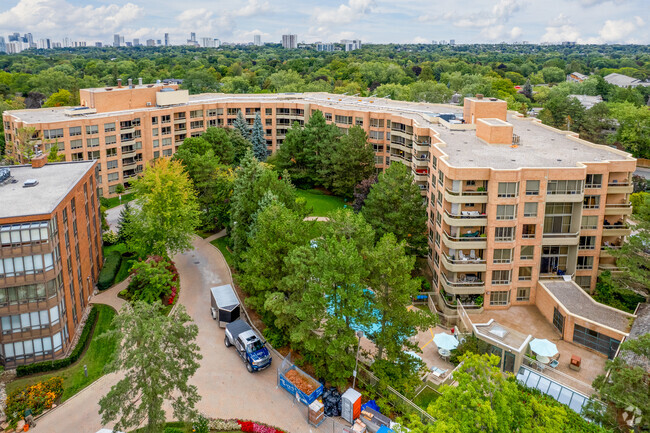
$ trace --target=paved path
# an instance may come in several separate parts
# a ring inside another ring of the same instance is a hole
[[[111,230],[117,232],[117,223],[119,219],[120,213],[124,207],[124,205],[119,205],[106,211],[106,220]]]
[[[276,358],[269,369],[255,374],[249,374],[233,348],[224,347],[224,332],[210,316],[209,288],[215,285],[231,283],[230,273],[222,254],[206,240],[196,237],[194,243],[195,249],[174,258],[181,277],[180,303],[185,306],[199,328],[198,341],[203,357],[200,368],[190,381],[197,386],[202,399],[197,406],[199,410],[210,417],[251,419],[277,426],[291,433],[312,432],[312,428],[307,425],[305,407],[299,404],[294,406],[290,395],[281,388],[276,388],[276,369],[279,364]],[[35,431],[53,433],[93,433],[103,427],[98,414],[98,402],[122,376],[118,373],[103,377],[56,409],[41,418]],[[107,291],[97,295],[92,302],[105,302],[118,308],[124,302],[114,296],[121,290],[119,285]],[[325,423],[319,429],[325,431],[326,427],[331,430],[331,424]]]

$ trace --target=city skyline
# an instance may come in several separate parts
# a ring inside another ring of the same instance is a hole
[[[73,0],[11,0],[0,7],[0,35],[31,32],[35,39],[46,38],[86,41],[90,45],[98,41],[109,44],[117,32],[128,40],[138,39],[142,41],[162,39],[168,32],[170,45],[183,44],[192,31],[199,37],[206,37],[239,43],[253,42],[255,35],[260,35],[264,42],[280,43],[283,34],[298,34],[298,42],[337,41],[344,39],[359,39],[373,43],[429,43],[433,40],[454,40],[458,43],[489,43],[527,41],[534,43],[559,43],[565,41],[581,43],[650,43],[650,30],[647,25],[649,19],[642,0],[579,0],[539,2],[528,0],[500,0],[496,3],[483,0],[470,0],[435,6],[421,0],[405,0],[397,6],[378,0],[342,0],[324,7],[310,0],[297,4],[292,1],[244,0],[233,2],[230,8],[217,10],[207,1],[199,0],[190,7],[169,2],[111,0],[107,3]]]

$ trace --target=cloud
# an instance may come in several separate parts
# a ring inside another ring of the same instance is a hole
[[[519,27],[514,27],[510,30],[509,35],[512,39],[520,38],[519,37],[523,34],[523,30]]]
[[[521,9],[521,0],[499,0],[490,11],[481,11],[457,18],[453,23],[454,26],[464,28],[486,28],[494,26],[502,26],[509,21],[512,16]],[[500,32],[487,29],[485,34],[495,34]]]
[[[253,0],[249,0],[247,4],[242,7],[232,11],[231,15],[235,17],[250,17],[263,14],[268,12],[272,9],[268,1]]]
[[[17,4],[12,8],[0,13],[0,29],[21,29],[28,30],[37,29],[42,33],[54,34],[59,35],[72,29],[79,35],[92,36],[109,35],[122,29],[126,25],[142,17],[145,9],[132,3],[127,3],[123,5],[109,4],[95,7],[90,5],[80,7],[71,4],[64,0],[19,0]]]
[[[625,20],[606,20],[603,26],[599,32],[600,39],[604,42],[627,42],[626,38],[635,32],[638,28],[643,27],[645,23],[641,17],[637,16],[632,20],[627,21]]]
[[[581,4],[588,7],[600,5],[611,1],[612,2],[618,4],[622,4],[626,0],[580,0]]]
[[[431,42],[429,40],[425,38],[420,36],[417,36],[413,38],[412,42],[415,44],[426,44]]]
[[[270,2],[263,0],[248,0],[246,4],[235,9],[225,11],[221,10],[218,14],[207,8],[201,8],[187,9],[178,15],[177,19],[180,29],[186,33],[191,32],[201,33],[211,35],[232,35],[235,28],[235,24],[239,18],[248,18],[263,14],[269,13],[271,9]]]
[[[311,17],[320,25],[333,25],[348,24],[358,20],[364,16],[370,14],[376,5],[374,0],[348,0],[348,3],[340,4],[338,8],[330,9],[316,8]]]
[[[567,41],[578,41],[580,37],[580,33],[567,16],[561,13],[554,19],[553,19],[545,29],[545,33],[540,40],[541,42],[556,43]]]

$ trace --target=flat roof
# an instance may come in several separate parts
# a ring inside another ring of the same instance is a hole
[[[7,181],[0,185],[0,218],[4,218],[46,214],[51,213],[56,207],[74,187],[78,182],[94,165],[95,161],[80,161],[74,162],[49,163],[42,167],[36,169],[29,165],[12,166],[2,167],[10,169],[12,178],[16,180],[15,184]],[[38,185],[24,189],[23,184],[27,179],[34,179],[38,181]]]
[[[500,169],[577,167],[581,163],[631,160],[631,156],[607,146],[588,143],[570,136],[566,132],[545,126],[535,119],[522,117],[509,112],[506,121],[513,126],[513,133],[521,138],[518,146],[488,144],[477,138],[474,125],[458,125],[440,121],[440,115],[452,114],[459,118],[463,116],[463,107],[453,105],[398,101],[382,98],[360,97],[323,93],[243,94],[206,93],[189,96],[189,102],[183,105],[206,104],[246,103],[257,104],[272,103],[317,104],[322,107],[337,109],[398,115],[414,121],[417,126],[434,130],[444,143],[436,144],[441,151],[447,154],[446,161],[451,166],[465,168],[486,168]],[[69,121],[76,118],[63,114],[69,107],[14,110],[4,112],[28,123],[51,123]],[[147,107],[138,109],[83,115],[78,119],[104,119],[122,115],[159,110],[164,107]]]
[[[572,314],[622,332],[627,333],[630,327],[630,318],[634,316],[611,307],[606,306],[597,302],[573,281],[541,281],[542,285],[547,288],[564,307]]]
[[[473,323],[474,326],[477,333],[488,338],[499,342],[511,348],[519,353],[526,350],[528,341],[533,338],[529,335],[525,334],[501,324],[491,318],[487,323],[483,324],[477,323]]]

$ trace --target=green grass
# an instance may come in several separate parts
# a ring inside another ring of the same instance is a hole
[[[342,198],[335,196],[326,194],[319,190],[312,189],[310,190],[303,190],[297,189],[296,192],[297,197],[302,197],[306,199],[308,208],[313,208],[309,216],[318,216],[325,217],[335,210],[343,208],[346,204]],[[351,202],[346,205],[351,208]]]
[[[200,230],[196,230],[196,234],[202,238],[204,239],[216,233],[216,232]]]
[[[131,201],[135,198],[134,193],[130,193],[126,194],[122,194],[121,201],[120,201],[119,197],[105,198],[101,201],[103,202],[106,209],[110,209],[120,205],[120,204],[124,204]]]
[[[441,394],[427,386],[424,390],[420,392],[420,394],[414,399],[414,403],[423,409],[427,411],[428,406],[437,399]]]
[[[126,257],[122,257],[122,260],[118,271],[114,280],[113,284],[117,284],[123,281],[128,277],[130,268],[133,264],[133,260]],[[109,255],[113,251],[117,251],[124,255],[127,251],[126,245],[122,243],[117,244],[103,247],[103,252],[105,257]]]
[[[120,252],[120,254],[124,254],[127,250],[126,245],[122,243],[118,243],[113,245],[107,246],[103,246],[103,254],[104,256],[108,256],[111,252],[116,251]]]
[[[18,379],[11,382],[7,385],[7,394],[21,387],[30,386],[40,381],[46,380],[55,376],[60,376],[64,379],[63,384],[64,390],[60,401],[65,401],[103,375],[103,371],[105,363],[111,357],[117,346],[116,342],[112,342],[104,340],[98,342],[97,337],[111,328],[111,322],[116,313],[111,306],[97,304],[98,316],[97,320],[90,343],[86,351],[79,359],[76,363],[66,368],[57,371],[34,375]],[[84,374],[84,365],[86,365],[88,370],[88,378]]]
[[[229,241],[229,236],[224,236],[211,241],[211,244],[215,246],[220,250],[224,257],[228,265],[232,268],[234,265],[234,257],[232,253],[228,250],[227,245]]]

